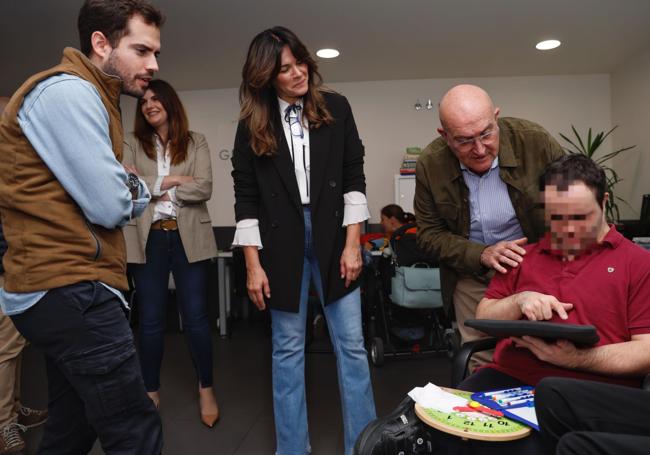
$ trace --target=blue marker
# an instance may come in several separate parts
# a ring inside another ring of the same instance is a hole
[[[525,398],[523,399],[517,400],[510,402],[507,403],[507,406],[514,406],[519,404],[523,404],[525,403],[530,407],[534,405],[534,399],[529,398]]]
[[[511,388],[513,389],[508,389],[500,391],[500,392],[493,395],[492,394],[492,399],[498,400],[499,399],[509,396],[515,395],[522,392],[522,388]]]
[[[515,389],[511,389],[505,390],[499,393],[492,396],[492,399],[496,400],[500,400],[506,398],[510,398],[518,396],[526,395],[530,394],[530,391],[525,389],[517,388]]]
[[[525,392],[519,391],[521,392],[506,394],[502,394],[496,398],[492,398],[495,399],[499,402],[504,402],[508,400],[509,399],[515,399],[521,397],[527,396],[531,395],[527,392]]]

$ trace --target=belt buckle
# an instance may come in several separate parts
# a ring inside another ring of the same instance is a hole
[[[167,225],[171,225],[173,221],[174,223],[176,220],[172,218],[168,218],[170,219],[162,219],[161,222],[161,229],[164,231],[172,231],[174,230],[174,226],[167,227],[169,226]]]

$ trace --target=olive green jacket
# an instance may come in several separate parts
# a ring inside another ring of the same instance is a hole
[[[443,138],[439,137],[426,147],[416,165],[416,185],[414,205],[418,228],[417,237],[419,247],[437,256],[440,261],[443,299],[446,311],[451,308],[453,292],[459,276],[470,276],[488,282],[490,270],[480,263],[480,255],[487,245],[469,240],[470,222],[469,191],[464,181],[458,160]],[[563,148],[542,126],[526,120],[513,118],[501,118],[498,122],[500,132],[499,147],[499,175],[508,188],[508,192],[521,227],[529,242],[536,242],[544,230],[543,213],[539,201],[539,177],[547,164],[563,155]]]

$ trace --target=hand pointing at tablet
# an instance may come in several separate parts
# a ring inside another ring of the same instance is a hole
[[[553,296],[531,291],[525,291],[514,295],[514,301],[523,315],[529,319],[534,321],[539,320],[551,320],[554,312],[558,314],[562,320],[566,320],[568,316],[567,312],[573,308],[573,304],[569,303],[561,302]]]

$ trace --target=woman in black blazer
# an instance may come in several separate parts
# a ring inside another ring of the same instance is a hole
[[[274,407],[278,455],[309,453],[304,376],[304,351],[307,305],[309,286],[312,281],[321,300],[336,355],[343,412],[346,453],[351,453],[356,438],[365,425],[376,416],[361,326],[360,296],[357,281],[362,265],[359,245],[360,223],[368,218],[363,167],[364,152],[349,105],[345,97],[323,88],[317,65],[302,42],[287,28],[275,27],[256,35],[249,48],[240,91],[241,113],[232,158],[237,228],[233,245],[244,248],[247,271],[247,287],[250,298],[260,310],[270,306],[272,323]]]

